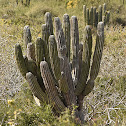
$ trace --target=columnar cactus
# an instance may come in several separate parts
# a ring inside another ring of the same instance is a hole
[[[30,0],[26,0],[25,6],[26,4],[26,6],[30,5]],[[24,3],[23,0],[21,0],[22,5]],[[18,0],[16,0],[17,6],[18,4]]]
[[[54,108],[54,113],[59,114],[64,111],[65,107],[72,109],[72,105],[79,106],[75,111],[75,115],[82,121],[84,121],[84,113],[82,113],[83,107],[83,98],[91,92],[94,86],[94,82],[97,76],[99,71],[102,54],[104,42],[104,23],[102,22],[98,23],[95,50],[92,55],[92,34],[90,25],[87,25],[84,30],[84,35],[83,42],[80,43],[79,38],[78,21],[76,16],[72,16],[69,21],[69,15],[65,14],[63,17],[63,29],[62,24],[59,18],[57,16],[54,20],[55,24],[55,35],[54,35],[51,15],[48,11],[45,15],[45,24],[42,25],[42,37],[37,38],[35,45],[31,43],[31,39],[30,28],[26,25],[24,32],[24,40],[27,47],[27,56],[23,56],[20,44],[15,44],[15,53],[18,67],[21,73],[26,79],[29,85],[34,96],[38,98],[42,102],[51,103]],[[91,58],[93,54],[92,64],[91,62]],[[71,49],[70,47],[71,44]]]
[[[87,8],[86,10],[86,5],[83,5],[83,8],[84,22],[85,27],[86,25],[90,25],[95,28],[97,27],[98,22],[102,22],[100,21],[104,22],[104,26],[105,25],[109,23],[110,16],[110,12],[108,10],[107,12],[106,5],[104,2],[103,7],[100,5],[97,12],[96,7],[91,7],[91,9],[89,9]]]

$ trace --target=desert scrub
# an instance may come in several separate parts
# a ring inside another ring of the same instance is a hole
[[[52,108],[50,105],[44,104],[40,107],[38,107],[34,101],[33,103],[33,99],[32,99],[30,90],[25,88],[25,90],[23,90],[26,84],[24,84],[23,87],[22,91],[18,92],[13,99],[11,99],[7,100],[4,104],[0,104],[4,106],[2,106],[2,110],[0,113],[1,126],[2,125],[18,125],[22,126],[26,125],[30,125],[34,126],[39,125],[52,125],[50,126],[57,125],[55,126],[62,125],[60,126],[68,125],[73,126],[76,124],[73,122],[74,118],[75,117],[70,114],[70,110],[68,109],[61,114],[61,116],[57,117],[52,113]],[[26,100],[23,100],[24,99]]]
[[[69,0],[67,1],[66,2],[66,8],[68,9],[72,8],[76,8],[78,4],[78,2],[81,0]]]
[[[101,77],[99,76],[96,80],[96,84],[93,92],[89,96],[84,99],[85,100],[84,102],[86,103],[85,108],[87,108],[86,111],[88,111],[87,117],[88,121],[87,123],[91,125],[91,124],[95,125],[99,124],[104,125],[110,124],[113,125],[117,124],[118,125],[124,125],[126,122],[124,121],[126,117],[125,112],[126,112],[125,107],[126,96],[125,94],[126,90],[126,86],[124,90],[125,82],[126,77],[125,76],[119,77],[119,76],[115,78],[109,76]],[[123,88],[119,87],[122,85],[123,85]],[[94,101],[98,101],[95,103],[94,105]]]

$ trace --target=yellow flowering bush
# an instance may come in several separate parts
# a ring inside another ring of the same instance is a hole
[[[74,8],[75,8],[80,0],[69,0],[67,3],[67,9]]]

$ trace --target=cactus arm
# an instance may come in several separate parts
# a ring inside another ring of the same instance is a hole
[[[29,26],[25,26],[24,29],[24,42],[27,49],[27,44],[31,42],[31,34]]]
[[[45,22],[47,26],[47,29],[48,33],[47,37],[48,39],[50,35],[53,35],[53,26],[51,13],[47,12],[45,14]]]
[[[110,11],[106,12],[106,24],[109,23],[110,17],[110,12],[108,12]]]
[[[101,22],[102,20],[102,6],[100,5],[98,9],[98,22]]]
[[[63,19],[63,29],[66,42],[67,50],[67,54],[66,54],[68,58],[69,62],[70,60],[70,26],[69,15],[68,14],[64,14]]]
[[[106,3],[104,3],[103,6],[103,15],[105,15],[106,9]]]
[[[98,74],[100,66],[100,64],[102,56],[104,41],[104,23],[102,22],[100,22],[98,23],[97,32],[96,42],[95,49],[93,57],[93,60],[91,68],[90,77],[91,80],[95,80]]]
[[[33,43],[28,43],[27,46],[27,56],[28,60],[34,59],[33,60],[35,61],[35,47]]]
[[[55,31],[56,41],[57,43],[59,31],[61,30],[62,26],[61,22],[60,21],[59,17],[55,17],[54,19],[55,25]],[[58,51],[58,47],[57,45],[57,49]]]
[[[96,27],[97,29],[98,21],[98,11],[96,11]]]
[[[33,94],[35,96],[41,101],[44,102],[48,102],[48,99],[46,95],[42,90],[38,82],[37,81],[36,77],[30,72],[26,73],[26,80],[27,80]]]
[[[60,72],[60,60],[58,56],[57,47],[56,41],[54,35],[50,35],[49,38],[49,53],[51,66],[53,73],[53,74],[57,81],[59,81],[61,75]]]
[[[86,11],[86,19],[87,25],[90,25],[89,20],[89,8],[87,8]]]
[[[45,58],[47,58],[48,52],[48,38],[47,33],[48,31],[47,26],[48,25],[44,24],[42,26],[42,39],[44,43],[44,50]]]
[[[47,24],[43,24],[42,27],[42,39],[44,43],[44,54],[45,62],[46,60],[49,66],[49,68],[52,72],[51,67],[49,55],[49,49],[48,36],[49,38],[48,34],[48,30],[47,27],[48,29]]]
[[[28,72],[30,72],[36,77],[39,84],[42,90],[45,91],[45,89],[42,78],[40,72],[40,70],[37,66],[34,60],[30,59],[29,61],[27,57],[24,57],[25,62]]]
[[[30,59],[29,61],[28,59],[27,67],[29,72],[30,72],[35,76],[37,76],[37,72],[36,69],[37,71],[37,66],[34,60]]]
[[[93,7],[93,27],[96,27],[97,26],[96,21],[96,7]]]
[[[55,86],[55,82],[52,76],[47,63],[46,61],[41,61],[40,66],[41,75],[43,79],[46,90],[48,95],[50,99],[50,102],[54,104],[54,108],[58,111],[56,112],[60,112],[64,110],[65,106],[59,97],[58,94],[57,90]]]
[[[79,60],[79,67],[78,76],[79,74],[78,79],[79,80],[81,76],[82,61],[82,57],[83,49],[83,43],[80,43],[79,46],[79,50],[78,54]]]
[[[27,67],[25,63],[24,56],[23,58],[22,50],[20,44],[16,44],[15,47],[15,54],[18,67],[23,77],[26,77],[26,73],[28,72]]]
[[[84,41],[83,48],[82,63],[82,67],[79,69],[81,69],[80,78],[75,90],[75,94],[78,95],[80,95],[82,91],[83,91],[86,84],[87,79],[88,77],[90,66],[90,62],[92,51],[92,35],[90,26],[88,26],[90,25],[86,26],[85,31]]]
[[[69,92],[69,88],[67,84],[67,79],[64,73],[65,72],[61,72],[61,77],[59,81],[59,87],[62,92],[64,99],[65,99],[64,102],[66,106],[71,107],[71,102]]]
[[[79,36],[78,25],[78,21],[76,16],[72,16],[71,19],[71,39],[72,53],[72,62],[73,70],[75,74],[75,76],[74,74],[75,80],[73,80],[77,83],[78,82],[78,78],[79,64],[78,54],[79,50]]]
[[[84,26],[86,26],[86,5],[83,5],[83,9],[84,21]]]
[[[47,26],[46,24],[42,24],[42,40],[47,44],[48,44],[47,31],[48,31]]]
[[[94,19],[93,14],[93,7],[91,7],[90,12],[90,16],[89,21],[90,19],[90,25],[93,26],[93,17]]]
[[[82,96],[85,97],[86,96],[93,90],[94,86],[94,81],[90,79],[89,79],[87,83],[83,92],[82,91]]]
[[[39,37],[38,37],[35,44],[35,51],[36,59],[36,63],[39,69],[40,62],[44,60],[44,44],[43,40]]]

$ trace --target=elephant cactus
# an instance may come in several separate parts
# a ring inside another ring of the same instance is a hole
[[[104,23],[99,21],[97,28],[97,34],[96,41],[95,50],[92,54],[92,34],[90,25],[87,25],[84,30],[84,37],[82,42],[80,42],[79,38],[78,21],[76,16],[72,16],[69,20],[69,15],[65,14],[63,17],[63,28],[61,22],[59,18],[55,17],[54,21],[55,27],[55,32],[53,29],[53,24],[51,15],[48,11],[45,15],[45,22],[47,23],[42,25],[42,38],[38,37],[34,45],[31,41],[31,37],[30,28],[27,26],[25,26],[24,31],[24,41],[27,47],[26,50],[27,54],[24,57],[22,51],[20,44],[15,44],[15,53],[18,67],[21,73],[27,81],[34,96],[38,98],[42,102],[50,103],[53,105],[53,109],[56,114],[60,114],[67,106],[71,110],[73,105],[78,106],[78,107],[75,111],[75,115],[82,121],[84,121],[84,113],[82,113],[83,107],[83,98],[91,92],[94,86],[94,82],[97,76],[99,71],[102,54],[104,42]],[[93,15],[93,7],[91,12]],[[93,58],[91,58],[93,54]],[[93,24],[93,19],[92,22]]]

